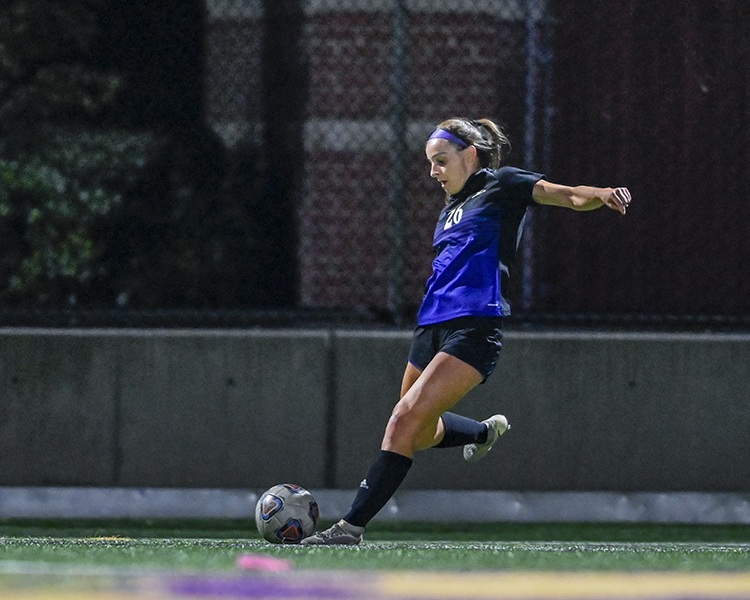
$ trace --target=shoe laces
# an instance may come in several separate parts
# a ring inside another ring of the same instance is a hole
[[[321,538],[325,539],[329,539],[343,535],[347,535],[351,536],[352,534],[346,531],[346,530],[341,524],[337,522],[328,529],[323,531],[318,534]]]

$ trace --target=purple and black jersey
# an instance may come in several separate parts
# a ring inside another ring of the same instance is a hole
[[[438,255],[433,262],[433,273],[427,282],[425,295],[418,313],[418,324],[424,326],[466,316],[485,317],[497,317],[510,315],[510,307],[504,293],[508,275],[522,231],[527,207],[533,203],[533,187],[544,175],[509,167],[504,167],[497,170],[483,169],[471,175],[462,190],[450,199],[449,203],[441,213],[436,227],[433,244]]]

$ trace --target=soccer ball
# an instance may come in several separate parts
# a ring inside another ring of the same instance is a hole
[[[255,512],[255,519],[258,532],[270,543],[295,544],[314,533],[319,517],[319,511],[317,503],[311,493],[304,488],[297,485],[285,483],[273,486],[261,495],[256,505]]]

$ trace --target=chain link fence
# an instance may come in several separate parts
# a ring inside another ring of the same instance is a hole
[[[89,211],[92,195],[82,180],[75,210],[65,217],[79,227],[52,253],[87,251],[85,266],[58,257],[55,275],[44,278],[44,251],[31,263],[40,298],[61,298],[55,305],[0,291],[0,322],[230,326],[321,323],[411,324],[431,267],[433,227],[443,201],[442,191],[430,177],[423,144],[437,123],[451,116],[490,117],[504,125],[513,145],[510,164],[543,172],[560,184],[629,185],[636,199],[625,221],[601,211],[588,215],[534,207],[530,212],[510,292],[515,312],[524,322],[746,327],[750,321],[750,276],[744,259],[750,224],[739,203],[724,200],[746,188],[750,57],[747,9],[735,2],[711,3],[714,11],[693,0],[682,10],[625,0],[618,9],[591,0],[571,5],[561,0],[198,0],[142,18],[151,35],[201,45],[200,63],[186,63],[176,42],[155,71],[168,82],[150,81],[162,106],[143,111],[131,102],[128,122],[118,121],[117,105],[95,121],[123,123],[122,131],[100,135],[95,164],[130,165],[126,192],[108,190],[109,180],[98,175],[95,192],[106,199]],[[0,194],[0,228],[18,247],[0,261],[3,279],[23,282],[13,270],[24,250],[18,222],[43,223],[44,210],[20,211],[26,189]],[[25,175],[22,151],[6,159],[12,138],[4,133],[0,166],[6,181],[24,174],[31,187],[37,174]],[[113,97],[128,86],[127,77],[108,75],[97,84]],[[714,175],[725,170],[731,178],[719,200]],[[69,136],[72,120],[61,111],[43,115],[47,122],[64,121]],[[0,25],[9,29],[25,12],[0,13]],[[3,113],[14,75],[3,72]],[[13,0],[16,6],[49,5],[51,0]],[[119,163],[107,159],[108,145],[120,148]],[[140,111],[154,116],[146,128],[136,120]],[[142,170],[157,182],[146,188],[139,178]],[[79,70],[76,76],[91,88],[92,77]],[[145,57],[156,51],[142,46],[133,50]],[[712,151],[695,150],[702,139]],[[130,79],[145,77],[141,68]]]
[[[270,19],[282,19],[302,35],[293,42],[296,80],[287,82],[286,92],[304,97],[300,113],[286,117],[297,129],[303,149],[295,191],[299,305],[305,307],[359,307],[408,319],[418,304],[432,259],[431,236],[443,194],[428,175],[423,143],[437,124],[451,115],[489,116],[503,123],[516,143],[515,164],[541,168],[544,128],[548,97],[539,90],[549,67],[547,40],[552,21],[544,0],[347,0],[312,0],[290,4],[270,15],[262,3],[210,0],[207,119],[229,147],[245,136],[255,137],[257,145],[264,144],[263,125],[248,118],[259,113],[258,98],[262,97],[258,42]]]
[[[544,211],[536,233],[545,248],[537,263],[533,312],[549,314],[549,319],[583,322],[586,318],[605,324],[624,316],[631,325],[642,327],[747,330],[750,319],[750,218],[741,199],[750,181],[749,141],[750,133],[750,4],[741,1],[665,3],[647,3],[629,0],[613,5],[588,0],[575,3],[556,2],[554,55],[554,104],[556,113],[551,133],[550,173],[569,182],[629,186],[635,199],[626,217],[614,219],[603,210],[584,215],[561,211]]]

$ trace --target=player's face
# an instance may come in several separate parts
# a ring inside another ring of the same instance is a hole
[[[436,179],[447,193],[451,195],[458,193],[463,187],[470,175],[477,170],[477,163],[476,150],[473,145],[461,150],[454,144],[441,138],[429,139],[425,148],[426,156],[431,165],[430,176]]]

